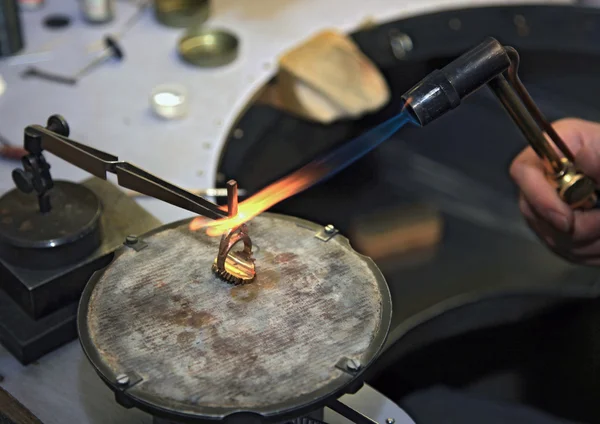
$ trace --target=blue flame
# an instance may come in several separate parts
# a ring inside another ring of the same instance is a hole
[[[310,163],[307,167],[316,167],[322,170],[327,169],[326,173],[314,184],[328,179],[349,166],[373,150],[389,138],[401,128],[408,123],[416,123],[408,111],[405,108],[402,112],[335,149],[324,156]]]

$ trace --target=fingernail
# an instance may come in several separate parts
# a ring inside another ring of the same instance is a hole
[[[571,228],[571,220],[567,216],[562,213],[555,211],[549,211],[549,215],[551,219],[552,224],[559,230],[563,232],[569,232]]]

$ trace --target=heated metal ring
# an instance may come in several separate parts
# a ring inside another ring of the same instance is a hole
[[[245,284],[251,282],[255,277],[255,265],[252,256],[252,242],[249,236],[246,224],[240,226],[229,230],[222,238],[220,243],[218,255],[213,264],[213,270],[221,279],[234,284]],[[232,248],[241,241],[244,245],[244,250],[237,252],[233,252]]]

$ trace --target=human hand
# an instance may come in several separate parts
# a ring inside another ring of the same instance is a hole
[[[574,211],[566,203],[561,200],[557,192],[548,179],[546,169],[543,162],[529,146],[517,156],[509,168],[511,176],[521,190],[519,202],[520,209],[529,225],[543,242],[555,253],[572,262],[589,265],[600,265],[600,210]],[[553,126],[575,156],[575,164],[584,173],[596,182],[600,182],[600,123],[568,118],[555,122]]]

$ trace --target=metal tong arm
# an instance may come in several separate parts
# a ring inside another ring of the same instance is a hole
[[[118,157],[85,145],[65,137],[39,125],[30,125],[25,130],[26,136],[39,136],[41,140],[41,148],[74,165],[90,173],[95,176],[106,180],[108,172],[116,174],[120,186],[145,194],[173,205],[212,219],[218,219],[227,217],[227,211],[222,210],[219,206],[155,176],[140,168],[128,162],[119,161]]]

